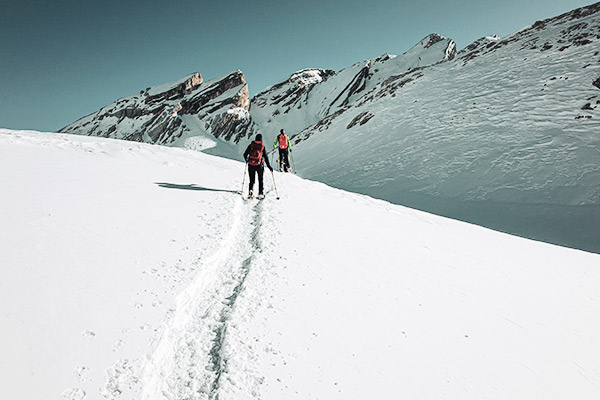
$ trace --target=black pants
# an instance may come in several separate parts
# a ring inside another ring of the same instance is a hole
[[[264,166],[262,165],[252,166],[254,165],[248,165],[249,177],[249,191],[252,191],[254,186],[256,174],[258,174],[259,192],[259,194],[263,194],[264,187],[263,182],[264,184],[263,180]]]
[[[279,147],[279,151],[280,171],[286,172],[288,171],[290,166],[288,156],[289,151],[288,148],[283,149]]]

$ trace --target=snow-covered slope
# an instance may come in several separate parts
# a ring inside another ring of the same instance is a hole
[[[249,106],[248,88],[243,72],[237,71],[224,76],[205,82],[198,72],[174,82],[145,89],[138,94],[123,98],[61,129],[60,132],[121,139],[142,142],[214,151],[230,156],[238,155],[231,143],[236,143],[245,135],[250,122],[248,114]]]
[[[361,98],[295,136],[295,163],[302,176],[322,181],[335,186],[530,237],[580,248],[600,252],[600,116],[598,108],[600,98],[600,3],[532,25],[503,39],[492,36],[481,39],[460,52],[454,60],[392,76],[364,93]]]
[[[596,293],[600,282],[600,256],[519,238],[335,189],[291,175],[274,174],[281,200],[274,199],[271,176],[267,181],[267,197],[263,202],[241,200],[243,164],[192,151],[81,136],[0,130],[0,175],[5,194],[0,199],[0,265],[4,278],[0,282],[0,366],[2,399],[250,399],[326,398],[331,399],[399,398],[480,399],[596,399],[600,397],[600,301]]]
[[[414,69],[454,59],[456,52],[456,46],[454,42],[437,34],[431,34],[423,39],[407,52],[399,56],[386,54],[378,58],[357,63],[350,67],[337,72],[319,69],[306,69],[292,74],[288,79],[265,90],[252,98],[250,113],[255,126],[252,128],[266,137],[274,137],[282,127],[293,133],[301,131],[331,115],[336,115],[367,92],[392,76],[405,73]]]

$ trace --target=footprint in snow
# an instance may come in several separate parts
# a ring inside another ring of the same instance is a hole
[[[83,400],[86,396],[86,392],[83,390],[79,388],[71,388],[73,389],[68,389],[64,391],[61,397],[62,400]]]

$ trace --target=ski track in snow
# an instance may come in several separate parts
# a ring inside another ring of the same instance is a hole
[[[235,312],[238,299],[243,290],[246,279],[253,267],[256,255],[262,251],[261,234],[263,201],[248,201],[238,200],[233,207],[234,223],[220,250],[209,259],[193,283],[178,297],[175,315],[166,328],[154,355],[147,366],[145,374],[146,384],[143,391],[142,399],[155,399],[156,393],[162,393],[165,399],[219,399],[220,391],[232,384],[228,376],[231,351],[228,345],[230,333],[235,327],[231,325],[232,316]],[[249,382],[243,384],[250,392],[252,397],[256,397],[261,379],[251,372],[246,370]]]

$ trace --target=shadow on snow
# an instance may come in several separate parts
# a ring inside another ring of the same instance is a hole
[[[201,191],[207,191],[222,192],[229,193],[240,194],[240,191],[220,189],[208,188],[200,186],[193,184],[179,184],[160,182],[156,182],[154,183],[160,187],[172,189],[188,190]]]

